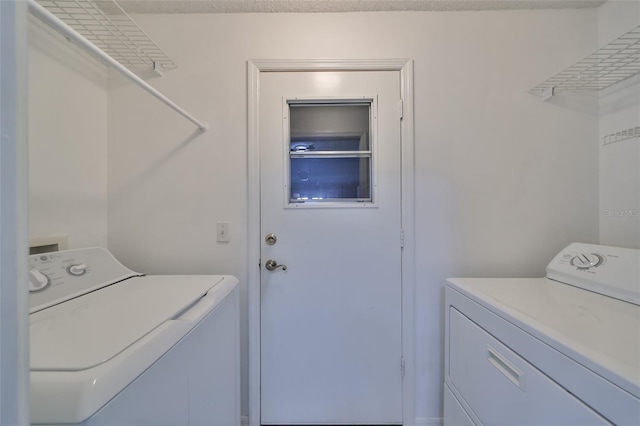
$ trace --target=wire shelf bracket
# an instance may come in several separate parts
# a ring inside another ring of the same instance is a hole
[[[530,90],[529,92],[546,100],[550,97],[564,91],[597,91],[605,89],[640,73],[640,25],[605,46]]]
[[[29,11],[36,17],[62,35],[68,40],[108,66],[114,69],[187,119],[196,125],[200,131],[206,131],[208,126],[194,117],[146,82],[124,65],[115,59],[91,41],[77,31],[35,0],[28,0]],[[165,68],[162,61],[159,61],[157,65],[152,62],[150,65],[158,72]],[[58,2],[61,3],[88,4],[92,2],[85,0],[81,1]],[[103,42],[108,39],[102,38]]]

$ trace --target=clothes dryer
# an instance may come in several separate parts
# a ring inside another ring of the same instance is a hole
[[[640,425],[640,292],[640,250],[574,243],[558,254],[548,266],[546,278],[450,278],[445,289],[445,351],[444,416],[446,425],[500,424],[519,425],[582,425],[601,424]]]

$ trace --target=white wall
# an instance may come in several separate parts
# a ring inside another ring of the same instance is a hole
[[[133,17],[180,67],[149,82],[211,126],[211,131],[193,138],[194,126],[146,94],[117,78],[111,79],[109,97],[109,248],[130,267],[149,273],[229,273],[240,277],[246,302],[247,115],[246,59],[285,58],[413,58],[415,62],[415,131],[417,276],[416,303],[416,418],[418,423],[437,422],[442,413],[442,288],[447,276],[544,276],[546,263],[568,242],[598,242],[598,199],[592,192],[598,186],[597,97],[568,94],[545,103],[526,91],[594,50],[598,43],[596,10],[546,11],[311,14],[142,15]],[[231,243],[215,242],[215,222],[230,222]],[[247,366],[246,317],[243,317],[243,367]],[[246,367],[243,373],[243,414],[247,413]]]
[[[606,145],[600,144],[599,162],[600,166],[600,203],[599,216],[600,244],[634,248],[640,248],[640,137]],[[637,76],[601,92],[599,99],[600,118],[599,123],[599,136],[603,136],[640,126],[640,78]],[[616,0],[605,3],[598,11],[599,45],[605,45],[640,24],[640,2]]]
[[[71,44],[37,19],[29,17],[29,72],[28,76],[29,128],[29,229],[30,239],[62,235],[68,236],[68,248],[107,245],[107,72],[104,66]]]

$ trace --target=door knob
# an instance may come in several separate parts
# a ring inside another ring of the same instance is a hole
[[[288,269],[286,265],[280,265],[274,260],[270,259],[266,261],[265,266],[268,271],[273,271],[279,268],[282,268],[283,271]]]

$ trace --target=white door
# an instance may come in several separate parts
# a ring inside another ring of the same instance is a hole
[[[401,200],[400,75],[398,71],[342,72],[269,72],[261,75],[259,112],[261,190],[261,424],[402,424],[401,257]],[[275,244],[267,243],[269,233],[275,235]]]

